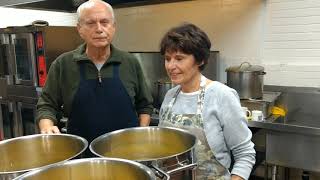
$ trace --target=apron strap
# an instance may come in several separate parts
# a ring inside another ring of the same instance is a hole
[[[204,99],[205,94],[206,82],[206,77],[201,74],[200,87],[200,92],[198,96],[198,100],[197,104],[198,102],[197,110],[197,114],[202,114]]]
[[[206,82],[206,77],[201,74],[200,81],[200,92],[198,96],[198,98],[197,105],[198,103],[197,110],[197,114],[202,114],[203,104],[205,92]],[[172,108],[176,101],[177,97],[181,91],[181,87],[179,88],[178,88],[170,102],[169,102],[167,114],[168,113],[172,111]]]

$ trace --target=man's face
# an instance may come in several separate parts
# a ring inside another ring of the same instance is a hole
[[[103,5],[99,4],[96,4],[96,5],[89,8],[83,10],[81,14],[80,21],[78,24],[77,28],[80,35],[82,39],[86,42],[88,47],[100,48],[105,47],[110,45],[114,36],[115,32],[115,23],[111,13],[108,8]]]

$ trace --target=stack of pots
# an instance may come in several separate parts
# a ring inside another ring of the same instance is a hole
[[[237,91],[240,98],[241,99],[261,99],[263,96],[263,91],[264,81],[263,79],[266,72],[264,72],[264,67],[256,65],[251,65],[251,64],[247,62],[243,62],[240,66],[233,66],[226,69],[227,75],[227,85]]]
[[[0,180],[11,180],[16,177],[20,175],[29,171],[36,170],[45,167],[49,165],[60,163],[74,158],[79,156],[88,146],[88,142],[83,138],[78,136],[65,134],[57,135],[38,134],[36,135],[32,135],[19,137],[5,140],[0,142]]]
[[[124,179],[137,180],[150,180],[163,179],[168,180],[171,178],[179,177],[183,179],[195,179],[194,170],[197,165],[194,161],[194,149],[196,142],[196,137],[188,131],[176,128],[162,127],[135,127],[114,131],[97,137],[90,145],[91,152],[102,158],[96,158],[74,159],[82,154],[88,146],[88,142],[84,138],[67,134],[43,134],[24,136],[5,140],[0,142],[0,180],[11,180],[62,179],[68,180],[77,179],[91,179],[120,180]]]
[[[52,165],[47,167],[26,173],[13,180],[58,180],[62,179],[67,180],[155,180],[156,178],[153,172],[147,167],[139,163],[122,159],[108,158],[89,158],[85,159],[78,159],[64,162],[64,163]]]
[[[88,146],[88,142],[83,138],[78,136],[67,134],[38,134],[36,135],[32,135],[19,137],[6,140],[0,142],[0,152],[1,156],[0,161],[0,180],[33,180],[44,179],[49,180],[54,179],[75,180],[73,179],[82,180],[80,179],[91,180],[101,179],[108,180],[121,180],[125,179],[136,180],[156,180],[156,177],[153,171],[145,165],[129,160],[114,158],[94,158],[74,159],[77,158],[81,158],[81,155]]]
[[[95,139],[90,145],[90,151],[100,157],[106,157],[127,159],[139,162],[153,169],[158,178],[167,180],[172,177],[177,176],[183,179],[194,179],[193,172],[197,165],[194,161],[194,157],[193,153],[196,142],[196,137],[192,134],[182,129],[165,127],[134,127],[136,128],[131,128],[114,131],[101,136]]]
[[[157,89],[157,96],[155,102],[156,100],[156,108],[160,108],[166,94],[168,90],[169,90],[174,87],[174,84],[167,78],[163,79],[159,79],[156,83]]]

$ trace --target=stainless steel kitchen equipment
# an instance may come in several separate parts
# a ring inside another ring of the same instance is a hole
[[[156,178],[152,170],[146,166],[142,164],[136,162],[123,159],[109,158],[89,158],[87,159],[80,159],[68,161],[58,164],[51,165],[47,167],[32,171],[24,174],[14,179],[15,180],[40,180],[38,179],[47,180],[57,180],[61,179],[66,180],[105,180],[155,180]]]
[[[175,86],[169,79],[161,79],[156,82],[158,88],[157,89],[157,96],[156,100],[157,100],[158,107],[161,107],[161,103],[162,103],[168,90],[169,90]]]
[[[1,155],[0,162],[0,180],[10,180],[26,172],[49,165],[65,161],[76,157],[80,155],[88,146],[88,142],[83,138],[78,136],[65,134],[50,134],[52,135],[44,134],[38,134],[36,135],[22,136],[20,137],[8,139],[0,142],[0,151]]]
[[[105,157],[120,158],[132,160],[142,163],[154,169],[160,169],[164,171],[165,176],[171,176],[182,171],[192,171],[196,165],[193,158],[193,151],[196,141],[196,137],[184,130],[175,128],[161,127],[137,127],[114,131],[115,132],[108,133],[97,138],[91,142],[90,147],[91,152],[100,157]],[[191,179],[193,173],[188,173],[184,179]]]
[[[272,107],[274,107],[276,102],[279,98],[281,94],[281,92],[278,92],[264,91],[261,99],[242,99],[240,100],[241,104],[241,106],[246,107],[251,111],[254,110],[258,110],[263,112],[263,117],[266,118],[270,117],[272,114]]]
[[[283,118],[278,119],[272,123],[276,127],[267,132],[266,139],[266,160],[268,163],[287,167],[297,168],[315,172],[320,172],[320,154],[318,153],[320,150],[320,120],[319,122],[320,114],[319,108],[320,102],[320,88],[296,87],[282,87],[282,94],[280,97],[283,108],[287,110],[287,115]]]
[[[15,101],[4,100],[0,100],[0,141],[6,139],[23,135],[29,135],[34,134],[38,131],[35,125],[36,105],[35,103],[26,103],[22,101],[15,102]]]
[[[320,173],[320,154],[318,153],[320,150],[320,123],[319,119],[320,115],[319,107],[320,99],[320,89],[311,87],[297,87],[275,86],[265,86],[266,91],[282,92],[276,104],[276,105],[284,109],[286,113],[285,117],[274,117],[274,115],[262,122],[252,121],[248,121],[248,126],[251,128],[261,129],[265,132],[264,141],[265,139],[266,159],[266,164],[271,165],[293,168],[311,172],[311,177],[313,172]],[[280,177],[277,179],[285,179]],[[275,171],[277,168],[273,168]]]
[[[226,69],[227,75],[227,85],[232,88],[236,90],[238,92],[240,99],[257,99],[262,98],[263,86],[264,85],[263,78],[266,73],[264,72],[264,68],[261,66],[256,65],[252,65],[248,62],[244,62],[239,66],[232,66]]]
[[[55,58],[64,52],[72,50],[78,46],[82,41],[74,27],[39,26],[32,25],[24,27],[16,27],[0,28],[0,103],[1,107],[0,116],[0,122],[3,126],[0,125],[0,132],[2,139],[6,139],[23,135],[34,134],[38,132],[34,122],[35,106],[42,87],[44,86],[50,64],[55,60]]]

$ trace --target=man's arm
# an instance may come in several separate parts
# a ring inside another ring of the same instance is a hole
[[[61,99],[59,77],[60,71],[58,63],[57,65],[58,60],[56,60],[51,64],[45,85],[43,88],[37,104],[37,110],[36,121],[38,122],[39,128],[41,133],[59,133],[59,129],[54,125],[57,121],[57,114],[61,109]]]
[[[141,127],[145,126],[149,126],[150,122],[150,118],[151,119],[149,114],[141,114],[139,115],[140,125]]]
[[[151,91],[148,87],[141,68],[140,64],[139,64],[137,59],[136,58],[132,61],[135,62],[136,74],[137,80],[136,78],[137,84],[137,88],[135,99],[135,105],[137,113],[139,114],[140,126],[148,126],[150,123],[150,114],[152,113],[153,107],[153,101],[151,93]]]

